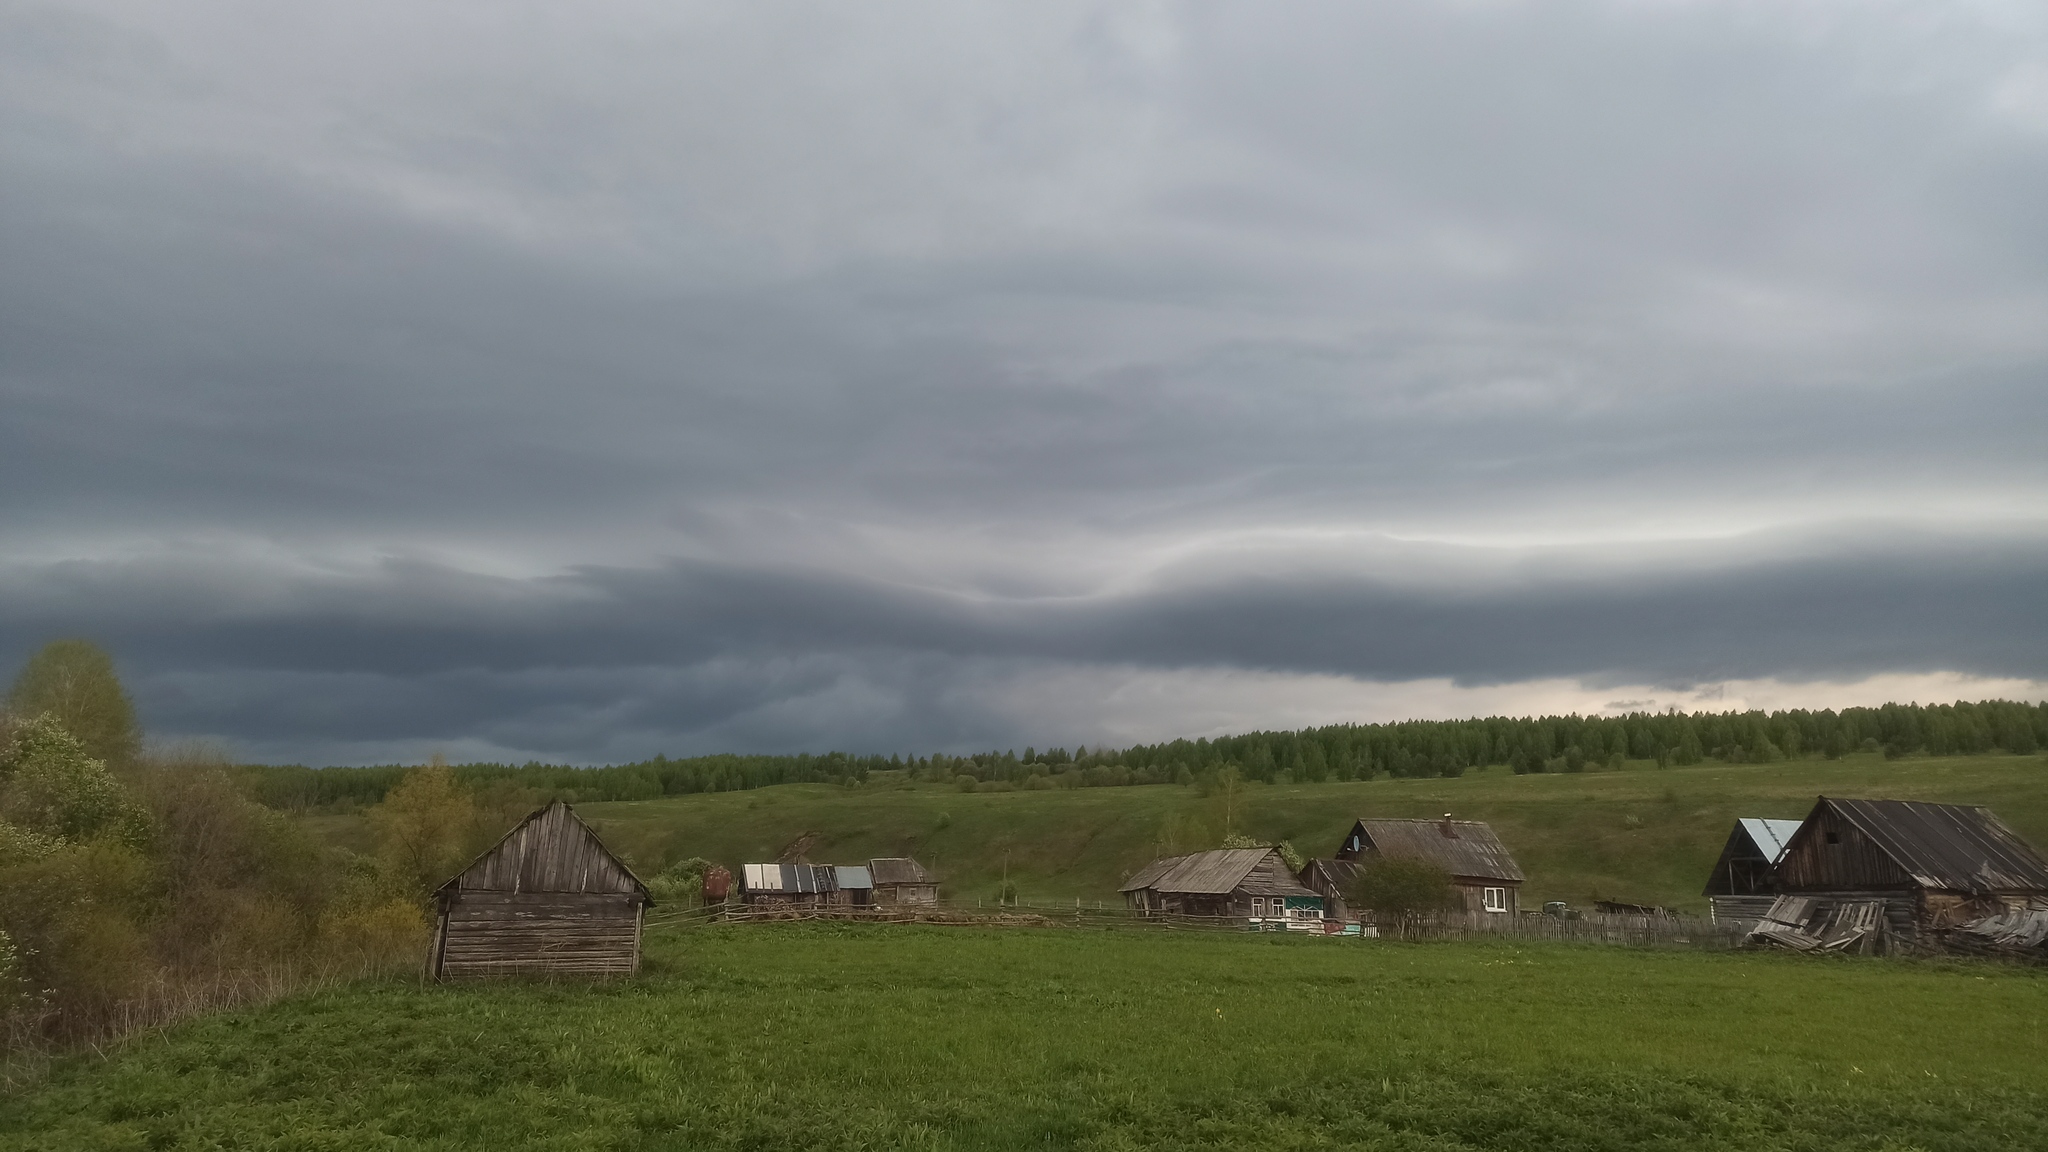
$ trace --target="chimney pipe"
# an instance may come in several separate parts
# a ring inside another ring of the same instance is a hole
[[[1452,819],[1452,813],[1444,813],[1440,829],[1442,836],[1446,838],[1457,838]]]

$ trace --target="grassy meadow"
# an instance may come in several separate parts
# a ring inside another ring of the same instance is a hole
[[[362,984],[188,1022],[102,1058],[69,1057],[29,1094],[0,1102],[0,1147],[12,1149],[873,1149],[877,1148],[1912,1149],[1980,1152],[2048,1147],[2048,1100],[2038,1081],[2048,1062],[2048,975],[1989,965],[1473,943],[1423,944],[1245,935],[847,925],[754,925],[657,930],[642,978],[608,986],[524,983],[437,987],[406,981]]]
[[[1702,886],[1735,817],[1803,818],[1818,794],[1986,804],[2035,844],[2048,845],[2048,759],[1999,755],[1888,760],[1873,754],[1841,759],[1657,769],[1653,762],[1632,762],[1619,771],[1516,775],[1499,766],[1447,778],[1247,786],[1234,826],[1256,838],[1291,841],[1306,855],[1328,855],[1357,816],[1436,816],[1445,812],[1491,822],[1530,876],[1522,901],[1618,899],[1704,912]],[[800,785],[581,806],[577,809],[643,874],[692,855],[726,864],[770,860],[802,833],[818,833],[809,855],[818,862],[855,862],[881,855],[914,855],[941,873],[948,900],[992,899],[1006,868],[1024,899],[1114,901],[1121,878],[1156,855],[1211,846],[1222,833],[1221,798],[1176,785],[1036,791],[962,791],[943,785],[910,783],[884,775],[864,786]],[[360,816],[320,816],[308,820],[331,840],[367,847],[368,827]]]

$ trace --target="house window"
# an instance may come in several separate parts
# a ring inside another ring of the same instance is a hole
[[[1252,913],[1254,917],[1263,917],[1265,914],[1265,902],[1263,898],[1255,897],[1252,900]]]
[[[1485,911],[1491,913],[1505,913],[1508,909],[1507,889],[1500,887],[1489,887],[1484,889],[1483,896],[1483,906]]]

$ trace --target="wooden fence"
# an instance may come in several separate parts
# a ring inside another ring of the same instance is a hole
[[[1198,931],[1243,933],[1254,930],[1243,917],[1145,913],[1096,902],[1065,904],[1054,902],[1021,903],[1009,905],[872,906],[860,908],[840,906],[751,908],[737,903],[648,914],[648,927],[727,921],[737,923],[811,921],[936,924],[965,926],[1071,928],[1173,932]],[[1730,949],[1742,943],[1741,929],[1698,917],[1588,913],[1569,919],[1551,916],[1448,912],[1379,927],[1382,938],[1417,941],[1471,939],[1531,939],[1646,947]],[[1288,935],[1355,941],[1361,937],[1294,931]]]

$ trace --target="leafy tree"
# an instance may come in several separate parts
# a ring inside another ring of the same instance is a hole
[[[1291,873],[1300,873],[1306,864],[1306,860],[1289,840],[1283,840],[1276,846]]]
[[[478,814],[473,797],[439,755],[429,765],[410,772],[368,815],[377,836],[379,857],[409,893],[422,899],[467,861],[467,851],[474,841]]]
[[[47,713],[76,738],[91,758],[119,767],[129,762],[140,748],[140,733],[130,699],[121,684],[108,653],[83,639],[65,639],[48,643],[29,660],[15,680],[8,697],[8,708],[18,717],[25,719]]]
[[[0,752],[0,818],[28,833],[68,841],[86,840],[107,831],[139,839],[145,819],[101,761],[86,755],[83,745],[46,712],[16,726],[8,746]]]
[[[1458,898],[1447,873],[1423,861],[1396,859],[1377,859],[1364,868],[1346,892],[1348,902],[1355,907],[1372,911],[1376,924],[1397,927],[1429,912],[1455,907]]]

